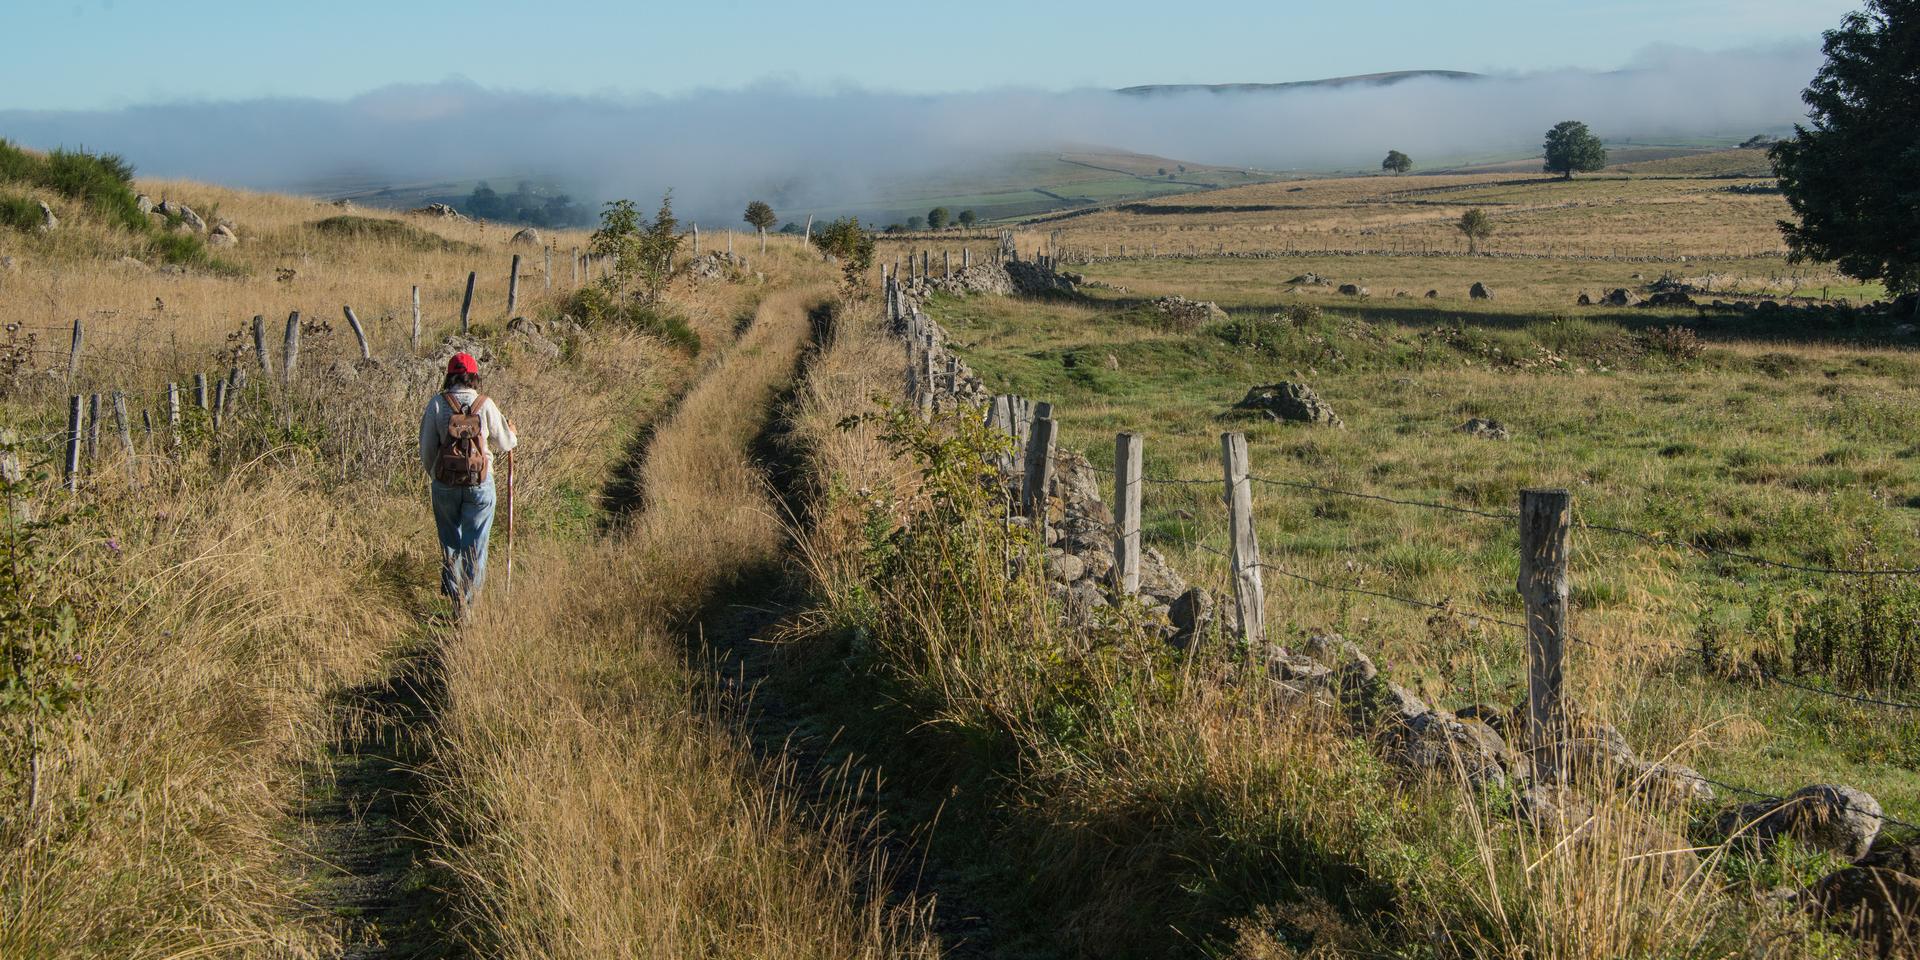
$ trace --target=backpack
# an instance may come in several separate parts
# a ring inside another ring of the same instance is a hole
[[[474,487],[484,484],[488,477],[488,463],[480,411],[487,402],[487,396],[479,395],[464,409],[457,404],[451,391],[443,395],[451,411],[447,428],[448,441],[440,447],[433,471],[434,479],[447,486]]]

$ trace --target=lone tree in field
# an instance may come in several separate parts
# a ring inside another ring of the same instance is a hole
[[[945,228],[949,221],[951,215],[946,207],[936,207],[928,212],[926,220],[928,227],[933,230],[939,230]]]
[[[914,216],[909,216],[906,222],[907,229],[911,231],[916,231],[921,229],[925,222],[922,217],[916,215]]]
[[[1586,124],[1578,121],[1563,121],[1548,131],[1543,147],[1545,159],[1543,168],[1545,172],[1560,174],[1568,180],[1577,172],[1591,172],[1603,169],[1607,161],[1607,151],[1599,139],[1591,133]]]
[[[778,218],[771,206],[764,201],[754,200],[747,205],[743,219],[757,230],[762,241],[762,253],[765,253],[766,234],[777,222]]]
[[[1406,174],[1413,166],[1413,162],[1409,156],[1397,150],[1390,150],[1381,164],[1381,170],[1396,174]]]
[[[812,242],[822,252],[839,260],[843,270],[846,296],[851,300],[858,292],[862,279],[871,266],[875,245],[873,236],[861,226],[856,217],[837,219],[812,235]]]
[[[962,228],[971,228],[977,223],[978,219],[976,212],[971,209],[962,210],[958,217],[958,222]]]
[[[1474,208],[1465,212],[1456,224],[1457,229],[1467,237],[1469,244],[1469,255],[1477,254],[1478,242],[1492,235],[1494,231],[1493,221],[1479,208]]]
[[[649,305],[658,302],[673,274],[673,261],[682,239],[677,231],[678,223],[671,206],[670,190],[664,197],[654,219],[649,221],[641,215],[633,201],[625,199],[606,203],[601,226],[590,238],[589,251],[611,263],[609,275],[600,282],[608,295],[614,298],[630,293]]]
[[[1799,222],[1780,222],[1793,261],[1832,261],[1853,278],[1882,280],[1894,294],[1920,291],[1920,149],[1915,148],[1914,131],[1920,128],[1920,5],[1911,0],[1868,0],[1863,10],[1846,15],[1839,28],[1824,33],[1825,63],[1802,96],[1809,107],[1810,126],[1797,126],[1793,136],[1774,145],[1769,152],[1785,198]]]

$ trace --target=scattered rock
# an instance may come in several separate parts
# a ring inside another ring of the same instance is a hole
[[[1697,771],[1686,765],[1640,762],[1628,767],[1621,768],[1620,777],[1624,785],[1664,803],[1695,804],[1711,803],[1716,797],[1714,790]]]
[[[1504,441],[1510,439],[1511,433],[1505,425],[1498,421],[1490,419],[1476,417],[1464,423],[1457,429],[1461,432],[1474,436],[1487,439]]]
[[[1857,863],[1825,877],[1795,898],[1824,920],[1872,944],[1882,957],[1903,956],[1920,944],[1920,844],[1911,844],[1874,852]]]
[[[1352,296],[1366,296],[1370,293],[1366,287],[1351,283],[1343,284],[1338,287],[1338,292],[1343,295]]]
[[[1741,805],[1723,812],[1715,824],[1720,835],[1767,845],[1781,836],[1790,836],[1804,845],[1855,860],[1867,855],[1881,826],[1881,809],[1877,801],[1865,792],[1846,785],[1816,784],[1801,789],[1780,801],[1760,801]]]
[[[538,229],[528,227],[520,230],[512,235],[508,241],[509,245],[525,245],[539,247],[542,243],[542,237]]]
[[[1048,577],[1054,581],[1070,584],[1080,580],[1086,572],[1087,564],[1079,557],[1058,548],[1047,551],[1046,568]]]
[[[36,228],[38,232],[44,233],[54,231],[59,225],[59,220],[50,206],[45,201],[36,201],[39,209],[39,222]]]
[[[136,195],[136,208],[143,214],[151,214],[154,209],[154,202],[149,195],[142,193]]]
[[[12,256],[0,256],[0,271],[11,272],[16,272],[18,269],[18,262],[16,258]],[[129,258],[121,258],[124,260]]]
[[[1602,297],[1602,302],[1610,306],[1629,306],[1632,301],[1629,291],[1624,288],[1616,288]]]
[[[443,219],[458,220],[465,220],[470,219],[460,213],[453,207],[444,203],[430,203],[425,206],[409,211],[413,214]]]
[[[1226,314],[1216,303],[1208,301],[1197,301],[1178,295],[1160,297],[1150,303],[1151,308],[1164,317],[1176,328],[1184,330],[1198,329],[1208,323],[1224,319]]]
[[[1696,302],[1683,290],[1665,290],[1655,293],[1647,299],[1638,305],[1643,307],[1693,306]]]
[[[1304,286],[1333,286],[1333,280],[1312,272],[1308,272],[1297,276],[1288,281],[1289,284]]]
[[[1576,302],[1578,306],[1589,306],[1593,305],[1593,300],[1588,293],[1583,291],[1578,297]]]
[[[208,236],[208,243],[213,246],[233,246],[238,245],[240,241],[233,229],[228,225],[224,223],[212,229]]]
[[[1472,300],[1493,300],[1494,296],[1491,290],[1481,282],[1474,282],[1469,289],[1469,295]]]
[[[1109,353],[1105,357],[1104,365],[1107,370],[1114,371],[1120,370],[1120,362],[1116,355]]]
[[[1425,299],[1437,299],[1439,296],[1439,291],[1436,289],[1429,289],[1424,296]]]
[[[1259,412],[1274,420],[1315,423],[1338,427],[1343,425],[1341,418],[1307,385],[1288,382],[1253,387],[1233,409]]]
[[[561,346],[547,337],[536,322],[530,321],[523,317],[516,317],[508,322],[507,329],[510,340],[536,353],[551,359],[558,359],[562,352]]]
[[[193,232],[205,232],[208,224],[200,215],[187,205],[168,200],[164,200],[154,207],[154,212],[170,219],[177,219],[182,227]]]

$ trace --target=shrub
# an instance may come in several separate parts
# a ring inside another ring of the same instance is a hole
[[[44,155],[30,153],[4,140],[0,140],[0,179],[26,183],[51,189],[70,199],[84,203],[115,224],[137,231],[151,229],[150,221],[139,209],[131,183],[134,169],[123,159],[113,154],[94,155],[80,151],[56,150]]]
[[[1844,689],[1879,690],[1910,688],[1920,682],[1920,583],[1897,577],[1854,577],[1838,583],[1808,583],[1795,590],[1761,592],[1751,611],[1752,632],[1757,644],[1756,659],[1775,672],[1822,676]],[[1866,563],[1871,551],[1862,549],[1851,559]]]
[[[576,291],[565,303],[563,311],[590,326],[613,324],[623,325],[652,335],[693,355],[697,355],[703,346],[698,334],[683,317],[665,310],[658,306],[643,303],[634,297],[617,295],[603,284],[590,284]]]
[[[0,195],[0,226],[10,227],[23,232],[31,232],[37,229],[41,221],[41,217],[38,204],[30,198],[7,195]]]
[[[1638,338],[1642,347],[1648,354],[1658,354],[1679,362],[1693,362],[1703,354],[1705,344],[1693,330],[1679,326],[1667,326],[1642,333]]]
[[[477,253],[481,250],[475,245],[449,240],[412,224],[397,220],[353,215],[340,215],[317,221],[311,225],[314,231],[323,235],[359,241],[382,241],[426,252],[454,252]]]

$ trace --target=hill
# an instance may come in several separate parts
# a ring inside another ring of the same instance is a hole
[[[1412,80],[1423,79],[1466,81],[1484,79],[1484,75],[1469,72],[1446,70],[1404,70],[1300,81],[1264,83],[1187,84],[1155,84],[1134,86],[1118,89],[1119,93],[1136,96],[1153,96],[1194,92],[1206,92],[1220,94],[1267,93],[1304,89],[1334,89],[1346,87],[1388,86]]]

